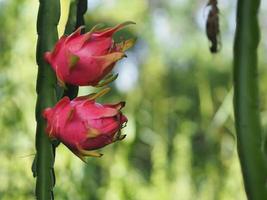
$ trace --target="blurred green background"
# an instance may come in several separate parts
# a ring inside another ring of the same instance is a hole
[[[86,17],[87,29],[100,22],[110,26],[129,20],[135,21],[137,25],[129,27],[116,35],[116,39],[134,37],[138,38],[136,45],[127,53],[128,57],[117,64],[115,71],[119,72],[119,77],[112,85],[112,92],[100,100],[104,102],[115,102],[126,99],[127,105],[123,112],[129,117],[129,123],[123,131],[128,137],[121,142],[108,146],[100,151],[105,155],[101,158],[88,158],[88,164],[83,163],[61,144],[57,150],[55,166],[56,178],[55,199],[62,200],[186,200],[241,200],[246,199],[237,155],[232,103],[232,48],[235,26],[235,1],[219,0],[222,47],[221,52],[213,56],[209,51],[209,44],[205,35],[205,19],[208,12],[207,1],[175,0],[88,0],[88,9]],[[34,199],[35,180],[32,176],[31,165],[35,151],[35,127],[34,110],[36,98],[35,87],[37,71],[35,60],[36,38],[36,20],[38,8],[38,0],[0,0],[0,138],[0,200],[25,200]],[[260,79],[262,120],[263,126],[267,128],[267,94],[263,95],[267,89],[266,62],[267,44],[266,40],[267,24],[262,21],[262,40],[259,51],[260,63]],[[62,19],[59,31],[63,33],[64,17],[67,13],[66,7],[69,0],[63,0]],[[267,3],[263,2],[260,19],[266,19]],[[80,94],[88,94],[91,88],[85,87],[80,89]]]

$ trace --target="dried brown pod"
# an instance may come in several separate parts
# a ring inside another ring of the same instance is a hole
[[[217,0],[209,0],[208,4],[206,5],[211,8],[210,9],[208,15],[206,23],[206,33],[207,37],[211,43],[210,48],[211,53],[217,53],[219,50],[221,45],[220,41],[220,37],[219,18],[219,10],[217,4]]]

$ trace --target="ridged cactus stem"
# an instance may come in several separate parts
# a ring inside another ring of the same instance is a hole
[[[266,185],[267,181],[267,169],[266,162],[262,148],[262,135],[259,110],[258,72],[257,65],[257,49],[259,42],[259,37],[258,12],[260,1],[258,0],[238,0],[237,13],[237,22],[234,46],[234,108],[236,124],[237,141],[237,145],[244,181],[246,192],[249,200],[262,200],[267,198],[267,189]]]
[[[71,0],[67,24],[66,23],[65,34],[67,35],[71,34],[74,30],[83,25],[85,25],[84,14],[86,13],[87,7],[87,0]],[[67,84],[67,88],[64,92],[63,96],[67,96],[71,99],[75,98],[78,94],[78,87],[73,85]]]
[[[56,102],[56,78],[54,73],[52,69],[44,60],[43,56],[46,51],[53,49],[53,47],[58,38],[57,27],[58,22],[60,17],[60,0],[39,0],[40,4],[39,7],[37,23],[37,30],[38,36],[36,57],[38,66],[37,87],[36,122],[37,120],[36,141],[36,152],[37,150],[36,159],[34,165],[35,175],[37,176],[36,185],[36,196],[37,200],[48,200],[53,199],[53,188],[55,184],[55,180],[54,171],[53,167],[55,158],[55,150],[50,140],[45,132],[46,123],[42,116],[42,112],[45,108],[54,106]]]

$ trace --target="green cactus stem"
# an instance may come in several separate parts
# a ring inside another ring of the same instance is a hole
[[[69,7],[69,11],[67,23],[66,25],[64,34],[68,35],[72,33],[76,28],[77,14],[77,10],[78,0],[71,0],[70,3]]]
[[[81,27],[79,26],[85,25],[85,23],[84,16],[87,10],[87,0],[78,0],[77,9],[77,15],[76,28]]]
[[[64,34],[68,35],[72,33],[74,30],[83,25],[85,25],[84,14],[86,13],[87,7],[87,0],[71,0],[67,24],[66,25],[65,32]],[[68,84],[65,86],[67,86],[66,90],[64,92],[63,96],[67,96],[71,99],[77,97],[78,93],[78,87],[73,85]]]
[[[40,4],[39,7],[37,23],[37,30],[38,36],[36,57],[38,66],[37,87],[36,89],[37,93],[36,116],[37,125],[36,136],[36,159],[33,165],[35,169],[36,181],[36,198],[39,200],[48,200],[53,199],[53,188],[55,184],[55,180],[54,171],[53,167],[55,158],[55,150],[53,145],[50,141],[45,132],[46,123],[42,116],[42,112],[45,108],[54,106],[56,102],[56,78],[54,73],[51,67],[44,60],[43,56],[45,51],[50,51],[53,47],[58,38],[57,27],[58,22],[60,17],[60,0],[39,0]]]
[[[267,179],[267,169],[266,162],[262,148],[262,135],[259,110],[258,72],[257,67],[257,49],[259,42],[259,37],[258,12],[260,1],[258,0],[238,0],[237,13],[237,23],[234,46],[234,110],[236,123],[237,145],[242,171],[244,180],[245,188],[249,200],[261,200],[267,198],[267,189],[266,185]]]

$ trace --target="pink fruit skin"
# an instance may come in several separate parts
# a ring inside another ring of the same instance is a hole
[[[97,30],[93,29],[85,34],[81,34],[82,27],[78,28],[75,32],[68,36],[62,36],[56,44],[52,52],[47,52],[44,54],[44,58],[52,67],[56,74],[59,83],[64,86],[65,83],[80,86],[95,86],[112,70],[116,62],[126,56],[125,55],[124,51],[132,46],[133,44],[132,40],[127,40],[120,43],[115,43],[112,37],[115,32],[129,24],[133,24],[133,22],[126,22],[112,28],[108,28],[101,30]]]
[[[48,108],[43,111],[43,117],[46,119],[47,123],[46,131],[49,137],[58,140],[68,147],[73,153],[80,157],[87,156],[87,151],[98,149],[116,141],[118,134],[127,121],[127,119],[120,111],[126,103],[122,102],[115,104],[106,104],[102,105],[94,101],[96,100],[89,100],[88,97],[78,97],[71,101],[68,97],[64,97],[52,108]]]

